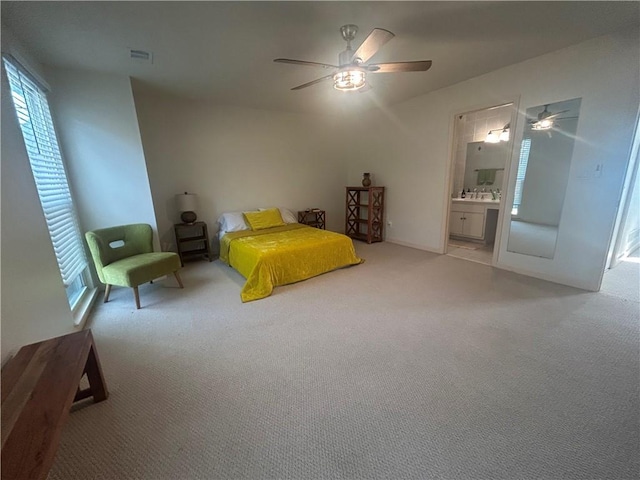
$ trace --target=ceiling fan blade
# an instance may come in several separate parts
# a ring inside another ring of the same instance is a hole
[[[408,72],[427,71],[431,66],[433,61],[410,61],[408,62],[395,62],[376,64],[372,64],[365,67],[370,73],[389,73]]]
[[[392,32],[375,27],[369,35],[354,53],[351,58],[352,63],[359,58],[362,64],[368,60],[385,44],[395,36]]]
[[[328,75],[320,78],[304,84],[295,87],[290,90],[299,90],[310,86],[321,82],[325,80],[333,78],[333,73]]]
[[[274,62],[281,63],[286,63],[290,64],[308,66],[325,68],[326,69],[337,69],[340,67],[333,65],[322,63],[305,61],[290,59],[283,58],[279,58],[274,60]]]
[[[546,117],[544,118],[549,119],[553,119],[558,116],[564,113],[569,112],[569,110],[565,110],[553,114]]]

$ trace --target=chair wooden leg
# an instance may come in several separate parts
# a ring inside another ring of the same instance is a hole
[[[137,286],[133,288],[135,301],[136,305],[136,309],[140,309],[140,302],[138,288]]]
[[[178,271],[175,271],[174,274],[175,277],[180,287],[180,288],[184,288],[183,284],[179,275]]]
[[[112,285],[108,284],[106,284],[106,286],[104,298],[104,303],[107,303],[108,301],[111,290]]]

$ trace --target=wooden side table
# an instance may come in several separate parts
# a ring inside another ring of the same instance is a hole
[[[298,211],[298,221],[299,223],[307,225],[321,229],[325,229],[325,211],[323,210],[315,209],[313,210]]]
[[[206,222],[196,222],[192,224],[187,224],[183,223],[174,225],[174,229],[178,253],[180,257],[181,263],[184,267],[184,260],[196,257],[202,257],[207,258],[210,262],[213,260],[207,226]]]

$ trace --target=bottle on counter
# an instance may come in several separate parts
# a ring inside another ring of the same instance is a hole
[[[464,188],[463,188],[461,193],[460,198],[465,198],[466,196]]]

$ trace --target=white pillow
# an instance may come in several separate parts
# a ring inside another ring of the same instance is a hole
[[[293,212],[285,208],[281,207],[270,207],[268,208],[260,208],[257,210],[262,211],[266,210],[270,208],[278,208],[280,211],[283,221],[287,224],[298,223],[296,217]]]
[[[246,224],[244,216],[242,212],[230,212],[228,213],[223,213],[218,219],[218,223],[220,227],[220,232],[232,232],[237,231],[248,230],[249,226]]]

